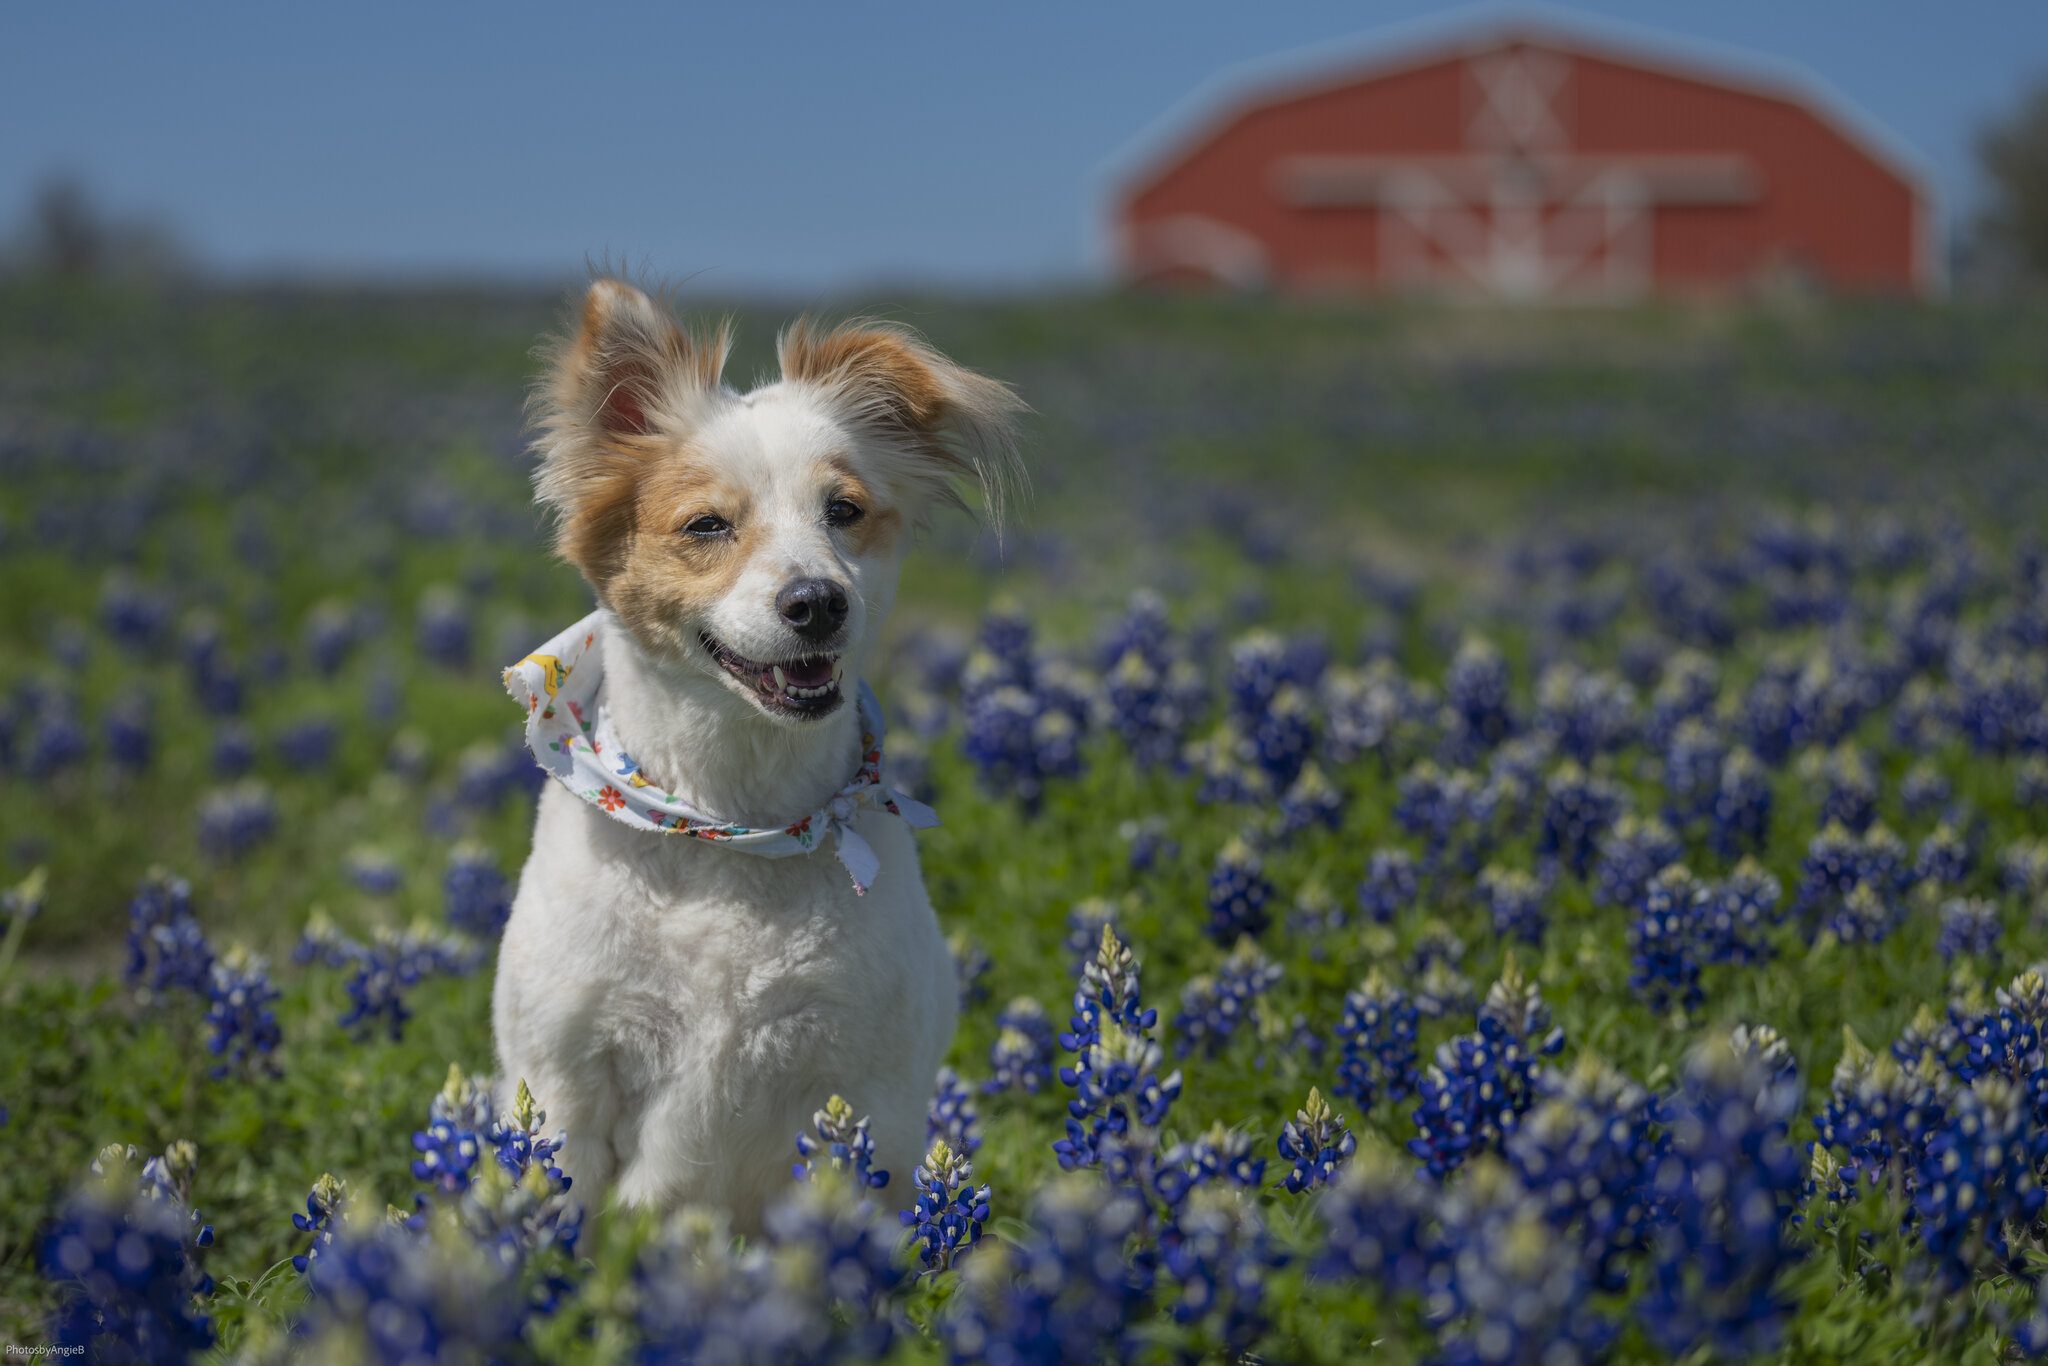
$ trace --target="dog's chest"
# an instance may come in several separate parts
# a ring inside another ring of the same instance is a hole
[[[931,991],[930,978],[943,955],[907,834],[876,821],[872,839],[883,858],[883,873],[865,896],[855,894],[843,868],[828,851],[773,860],[675,840],[648,852],[644,835],[611,910],[618,937],[612,962],[618,989],[605,1011],[617,1047],[664,1075],[694,1066],[776,1068],[803,1065],[820,1053],[856,1054],[902,1047],[912,1016],[891,1007]]]

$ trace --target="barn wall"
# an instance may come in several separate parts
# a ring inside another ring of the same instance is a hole
[[[1794,270],[1846,289],[1909,292],[1920,288],[1917,229],[1922,209],[1912,186],[1836,128],[1794,100],[1567,50],[1574,69],[1558,104],[1575,154],[1739,153],[1760,173],[1761,195],[1742,205],[1662,205],[1654,213],[1653,271],[1657,288],[1678,293],[1736,287],[1770,272]],[[1369,205],[1305,208],[1284,202],[1273,179],[1276,162],[1293,155],[1462,154],[1472,106],[1466,51],[1359,81],[1277,96],[1241,110],[1130,187],[1115,214],[1125,227],[1196,217],[1237,230],[1264,246],[1270,283],[1283,288],[1368,287],[1378,282],[1380,209]]]

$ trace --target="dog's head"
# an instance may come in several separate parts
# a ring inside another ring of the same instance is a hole
[[[722,382],[729,331],[694,336],[638,288],[602,278],[590,287],[575,332],[555,347],[536,397],[539,500],[557,514],[557,546],[646,650],[666,664],[714,679],[769,717],[794,722],[831,714],[862,667],[893,601],[907,539],[936,506],[960,503],[956,480],[977,479],[992,520],[1016,464],[1013,422],[1023,405],[1006,385],[958,367],[900,327],[862,321],[825,330],[800,320],[778,339],[781,378],[742,395]]]

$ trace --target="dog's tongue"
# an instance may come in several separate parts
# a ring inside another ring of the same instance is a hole
[[[813,688],[822,686],[832,679],[834,661],[829,657],[821,656],[799,660],[783,666],[785,676],[789,684],[796,687]]]

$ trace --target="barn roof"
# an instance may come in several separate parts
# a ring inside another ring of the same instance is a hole
[[[1808,68],[1789,61],[1626,23],[1543,6],[1482,4],[1345,40],[1287,52],[1237,65],[1210,79],[1156,120],[1105,162],[1100,178],[1110,203],[1125,203],[1255,110],[1520,43],[1578,54],[1795,105],[1840,133],[1853,147],[1903,182],[1926,210],[1932,207],[1931,180],[1917,154]]]

